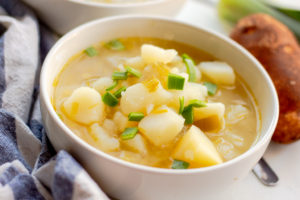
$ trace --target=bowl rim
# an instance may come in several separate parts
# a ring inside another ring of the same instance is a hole
[[[149,6],[160,4],[166,2],[171,2],[175,0],[155,0],[142,2],[124,3],[126,4],[118,3],[108,3],[98,2],[79,0],[66,0],[73,3],[80,4],[84,6],[99,7],[116,8],[136,8],[140,7]],[[182,0],[180,1],[184,1],[186,0]]]
[[[259,61],[244,48],[236,42],[226,36],[214,31],[198,25],[169,18],[160,16],[130,15],[124,15],[120,16],[116,16],[99,19],[83,24],[74,29],[59,39],[49,52],[43,64],[40,77],[40,98],[43,102],[48,113],[53,119],[57,126],[59,126],[68,137],[72,139],[74,143],[81,146],[89,151],[89,153],[95,154],[100,157],[108,161],[123,166],[121,167],[131,168],[135,170],[155,174],[163,174],[168,175],[172,174],[177,175],[190,175],[217,170],[228,167],[244,159],[258,151],[267,143],[270,141],[277,124],[279,113],[279,104],[276,90],[270,77]],[[271,91],[272,99],[274,103],[274,114],[265,135],[259,138],[257,142],[253,145],[247,151],[233,159],[220,164],[207,167],[184,170],[179,170],[159,168],[148,166],[132,163],[110,155],[90,145],[83,140],[69,129],[57,115],[51,103],[51,96],[47,91],[47,85],[52,83],[46,83],[47,71],[52,66],[48,64],[56,54],[56,53],[66,41],[75,36],[81,31],[96,26],[101,26],[102,23],[110,21],[110,22],[122,20],[133,20],[131,19],[148,20],[154,20],[159,23],[162,21],[169,23],[174,23],[180,26],[184,26],[202,31],[223,41],[242,52],[246,56],[253,62],[263,76],[266,83],[269,87]]]

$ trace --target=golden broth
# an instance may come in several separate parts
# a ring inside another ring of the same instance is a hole
[[[99,53],[97,56],[89,57],[83,52],[70,59],[57,78],[54,83],[53,105],[57,113],[65,124],[78,136],[91,145],[101,150],[101,148],[90,133],[90,126],[78,123],[70,119],[65,113],[63,109],[63,104],[76,88],[83,86],[88,86],[98,78],[107,76],[110,77],[113,72],[117,70],[117,66],[126,58],[132,57],[140,55],[140,48],[143,43],[152,44],[164,48],[177,50],[179,55],[186,53],[193,58],[196,64],[202,61],[212,61],[216,60],[214,57],[193,47],[177,42],[151,38],[128,38],[120,40],[127,49],[123,51],[113,51],[105,48],[101,42],[95,46]],[[233,86],[218,86],[218,92],[213,96],[208,96],[208,102],[222,102],[225,106],[225,128],[216,132],[204,132],[211,140],[224,161],[232,159],[248,150],[258,137],[259,121],[257,108],[254,99],[239,77]],[[151,144],[147,139],[146,142],[148,153],[144,155],[135,152],[123,144],[119,136],[121,132],[115,130],[115,126],[110,126],[106,123],[105,127],[112,130],[109,131],[114,132],[113,136],[119,139],[120,143],[120,149],[116,151],[105,152],[116,157],[132,162],[145,165],[163,168],[170,168],[173,160],[171,155],[173,150],[185,131],[182,131],[171,144],[162,148]],[[241,105],[247,109],[247,116],[242,116],[238,119],[231,119],[232,110]],[[119,106],[107,109],[107,118],[112,119],[115,112],[120,110]],[[190,168],[199,167],[191,164]],[[195,124],[202,128],[202,124]],[[133,122],[134,126],[138,122]],[[185,130],[190,126],[185,126]]]

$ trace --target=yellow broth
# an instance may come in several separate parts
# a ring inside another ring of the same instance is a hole
[[[140,55],[140,47],[144,44],[152,44],[164,48],[177,50],[179,55],[186,53],[193,58],[196,64],[205,61],[212,61],[216,60],[214,57],[196,48],[178,42],[151,38],[125,38],[119,40],[125,45],[125,50],[119,51],[115,51],[105,48],[103,42],[95,45],[94,46],[100,54],[93,57],[86,56],[86,53],[82,52],[70,59],[56,79],[53,84],[55,88],[53,96],[53,106],[63,122],[79,137],[86,142],[96,148],[101,150],[101,148],[90,133],[90,125],[85,125],[70,119],[65,113],[63,108],[63,104],[76,88],[83,86],[90,86],[92,82],[101,77],[110,77],[113,72],[118,70],[117,65],[124,63],[124,59]],[[240,78],[237,78],[234,85],[230,86],[224,86],[218,85],[218,92],[213,96],[208,96],[207,102],[222,102],[225,106],[225,128],[221,130],[211,132],[203,130],[210,140],[211,140],[224,161],[230,160],[240,155],[249,149],[255,142],[258,137],[258,130],[260,126],[257,107],[251,93]],[[117,131],[114,123],[111,127],[109,123],[104,125],[109,131],[112,137],[117,138],[120,142],[120,149],[106,153],[121,159],[140,164],[145,165],[162,168],[170,168],[173,161],[172,152],[178,142],[190,125],[186,125],[181,132],[172,143],[162,147],[158,147],[154,145],[145,138],[148,154],[141,154],[133,151],[125,145],[119,137],[122,131]],[[230,113],[237,104],[247,108],[247,116],[241,116],[236,124],[230,117]],[[112,119],[115,113],[120,110],[120,105],[112,108],[106,108],[106,119]],[[131,85],[139,81],[139,80],[132,78],[125,85]],[[149,74],[145,74],[141,79],[148,79]],[[202,167],[200,166],[190,165],[190,168]],[[131,125],[136,126],[138,122],[132,122]],[[201,81],[209,80],[204,76]],[[202,129],[203,125],[195,123]]]

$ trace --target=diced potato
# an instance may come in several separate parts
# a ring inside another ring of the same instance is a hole
[[[144,155],[147,153],[147,148],[145,140],[140,134],[137,134],[133,139],[125,140],[121,142],[128,148],[133,151],[140,153]]]
[[[101,78],[100,78],[91,84],[91,88],[92,87],[95,89],[102,95],[107,91],[105,90],[113,84],[113,80],[109,77],[103,77]]]
[[[171,93],[167,91],[163,88],[159,82],[155,89],[153,91],[149,91],[149,90],[143,83],[139,83],[131,86],[127,88],[127,89],[122,96],[120,104],[121,106],[122,112],[127,115],[131,112],[142,112],[146,113],[146,108],[147,110],[148,105],[152,104],[155,105],[161,105],[167,103],[172,97]]]
[[[102,126],[105,130],[106,131],[111,135],[111,136],[116,135],[117,131],[117,128],[113,120],[109,119],[105,119],[103,122]]]
[[[114,114],[113,118],[114,124],[115,124],[118,131],[122,131],[121,132],[125,130],[126,128],[131,127],[137,126],[137,122],[132,121],[128,121],[128,117],[122,114],[122,113],[118,111]]]
[[[224,85],[233,85],[235,82],[235,74],[231,66],[224,62],[220,62],[214,61],[216,62],[201,62],[198,66],[202,73],[214,82],[214,83]]]
[[[179,68],[175,67],[173,68],[171,68],[170,73],[179,74],[180,73]]]
[[[151,113],[153,111],[154,107],[154,105],[153,104],[149,104],[146,109],[146,113],[147,115]]]
[[[217,115],[221,117],[224,117],[225,108],[224,104],[220,103],[208,103],[207,102],[206,107],[194,108],[194,120],[197,121],[202,119],[207,118],[214,115]]]
[[[104,151],[113,151],[118,150],[120,146],[119,141],[119,140],[113,137],[109,136],[109,134],[97,123],[96,123],[90,126],[90,132],[91,136],[94,140],[95,141],[97,146],[99,146],[100,149]]]
[[[180,73],[187,73],[187,70],[185,65],[182,60],[182,58],[180,58],[181,60],[181,64],[183,65],[176,64],[178,65],[170,70],[174,72],[171,72],[177,74]],[[202,77],[202,74],[200,70],[198,70],[200,69],[196,67],[195,69],[196,77],[196,82],[200,82]]]
[[[162,63],[166,64],[172,61],[177,55],[177,51],[176,51],[172,49],[166,50],[162,48],[152,45],[148,44],[144,44],[141,48],[141,54],[142,58],[145,62],[149,64]]]
[[[211,132],[218,131],[224,128],[225,124],[224,119],[225,106],[221,103],[208,103],[207,102],[206,107],[194,108],[194,118],[195,124],[201,128],[201,130]]]
[[[188,105],[190,100],[196,99],[201,100],[205,100],[207,96],[207,88],[204,86],[200,84],[196,83],[186,82],[184,88],[184,90],[172,90],[171,92],[173,95],[172,100],[169,105],[177,109],[179,108],[179,98],[183,96],[184,98],[184,102],[185,106]]]
[[[176,113],[171,109],[166,106],[161,106],[161,107],[153,111],[152,113],[141,120],[138,127],[142,134],[152,143],[157,146],[162,146],[167,145],[172,141],[173,141],[178,134],[179,134],[182,129],[184,125],[184,118]]]
[[[172,68],[170,69],[177,68],[182,72],[186,72],[186,68],[184,62],[182,60],[181,56],[177,55],[169,64],[168,62],[168,67]]]
[[[219,164],[223,162],[222,159],[213,144],[208,138],[200,129],[195,126],[191,126],[191,127],[185,134],[181,139],[175,148],[173,154],[172,152],[172,156],[174,159],[186,161],[195,167],[204,167]]]
[[[104,118],[105,113],[104,110],[104,105],[101,99],[101,96],[95,89],[87,87],[80,87],[73,91],[72,95],[63,103],[64,110],[66,113],[68,117],[77,122],[85,124],[90,124],[96,122],[101,122]]]
[[[226,122],[229,124],[234,124],[242,120],[247,116],[249,112],[247,108],[245,106],[241,105],[231,105],[230,107],[229,105],[228,111],[226,117]]]
[[[139,56],[135,57],[129,58],[125,60],[125,65],[127,65],[136,69],[140,69],[140,70],[144,68],[146,64],[145,63],[141,57]]]

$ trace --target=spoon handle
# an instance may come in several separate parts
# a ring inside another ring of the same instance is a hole
[[[252,170],[255,175],[264,185],[269,186],[275,186],[279,180],[278,176],[276,174],[271,168],[266,161],[262,158],[260,160],[255,166]]]

